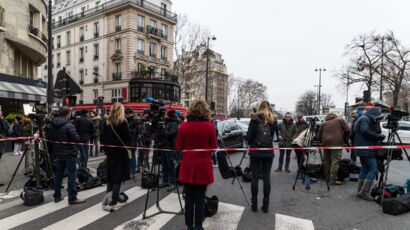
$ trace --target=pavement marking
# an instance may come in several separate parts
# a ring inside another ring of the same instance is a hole
[[[58,229],[60,230],[65,229],[69,230],[74,229],[79,229],[86,226],[99,219],[111,213],[102,209],[102,205],[103,204],[99,203],[89,208],[75,214],[67,218],[53,224],[42,229]],[[141,188],[136,186],[132,188],[125,191],[129,198],[127,204],[146,194],[147,190]]]
[[[116,227],[115,230],[127,229],[128,230],[134,229],[143,230],[157,230],[164,226],[168,222],[177,214],[160,214],[150,218],[143,220],[143,212],[141,215]],[[179,202],[177,193],[172,193],[160,201],[160,206],[165,210],[163,211],[179,212],[181,209]],[[147,211],[147,216],[158,211],[156,204],[152,205]],[[185,205],[182,203],[183,207]],[[183,200],[180,201],[183,202]]]
[[[215,216],[206,218],[203,224],[204,229],[221,230],[236,230],[238,226],[245,208],[245,207],[226,203],[222,203],[220,202],[218,207],[218,211]]]
[[[104,156],[94,157],[88,159],[88,162],[99,161],[97,160],[105,159],[106,158],[105,154]]]
[[[22,225],[31,221],[59,210],[68,207],[67,197],[65,197],[64,200],[58,203],[50,202],[34,208],[30,209],[0,220],[0,225],[2,229],[8,229],[13,228],[17,226]],[[78,193],[78,197],[82,199],[86,199],[104,191],[107,187],[103,186],[97,188],[84,191]]]
[[[286,230],[290,229],[299,230],[314,230],[314,226],[312,221],[311,220],[303,219],[285,215],[277,214],[276,213],[275,222],[275,230]]]

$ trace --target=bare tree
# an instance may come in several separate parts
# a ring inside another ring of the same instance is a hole
[[[317,103],[316,96],[317,96],[315,92],[311,90],[307,90],[309,91],[304,92],[299,98],[296,104],[296,111],[298,114],[305,115],[314,115],[316,112],[317,107]]]
[[[329,94],[322,94],[321,97],[321,105],[323,108],[327,108],[334,107],[334,104],[332,100],[332,96]]]
[[[266,90],[267,92],[267,87],[262,83],[249,79],[247,79],[239,85],[239,91],[238,95],[240,99],[240,100],[239,104],[241,109],[243,110],[243,114],[247,115],[256,107],[257,103],[267,99]]]
[[[383,79],[385,84],[389,90],[392,94],[393,100],[393,106],[397,106],[398,104],[400,93],[402,89],[404,84],[409,80],[409,75],[408,75],[410,59],[410,50],[402,45],[395,37],[392,31],[384,36],[388,38],[385,45],[390,52],[386,52],[379,54],[384,56],[386,61],[383,64]]]
[[[229,76],[228,81],[228,89],[225,93],[227,94],[228,102],[228,115],[229,113],[231,117],[233,115],[231,114],[237,113],[239,110],[238,103],[239,103],[238,99],[239,91],[239,86],[243,81],[243,80],[239,78],[234,76],[235,75],[231,73]]]

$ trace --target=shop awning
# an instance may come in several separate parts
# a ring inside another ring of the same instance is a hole
[[[35,101],[46,101],[47,89],[43,86],[37,86],[35,80],[27,79],[22,78],[3,74],[0,74],[0,97],[5,98],[18,99],[22,100]]]

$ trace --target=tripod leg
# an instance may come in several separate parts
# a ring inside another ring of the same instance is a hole
[[[235,179],[237,180],[241,190],[244,196],[248,206],[249,206],[249,202],[247,197],[245,193],[241,183],[238,176],[237,175],[234,169],[233,172],[234,176],[232,184],[234,183]],[[233,165],[231,160],[229,156],[225,150],[226,155],[230,165],[231,165],[232,169],[233,167]]]
[[[14,172],[13,173],[11,180],[10,180],[6,189],[6,191],[7,193],[9,189],[11,185],[11,184],[15,177],[17,172],[20,167],[21,164],[23,160],[26,156],[27,150],[29,149],[29,145],[26,144],[26,148],[24,152],[23,151],[23,155],[19,161],[19,162]]]
[[[184,213],[184,209],[182,205],[182,201],[180,195],[179,189],[179,185],[177,183],[176,185],[176,189],[178,197],[179,202],[181,209],[181,210],[180,214],[183,215]]]

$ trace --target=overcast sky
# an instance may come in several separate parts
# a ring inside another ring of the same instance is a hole
[[[269,99],[279,109],[294,111],[297,98],[307,89],[316,90],[314,86],[318,84],[318,72],[314,72],[314,68],[325,68],[329,70],[322,75],[322,92],[332,94],[336,107],[343,108],[346,96],[346,92],[338,86],[339,82],[333,77],[335,71],[346,63],[347,58],[343,56],[345,46],[357,35],[374,31],[382,33],[392,30],[402,43],[410,46],[410,0],[404,0],[298,0],[173,0],[173,11],[187,15],[191,21],[203,24],[218,38],[212,42],[213,49],[222,54],[228,68],[228,72],[242,78],[250,78],[264,83],[268,88]],[[361,88],[357,86],[349,92],[349,101],[352,105],[355,96],[361,96]]]

